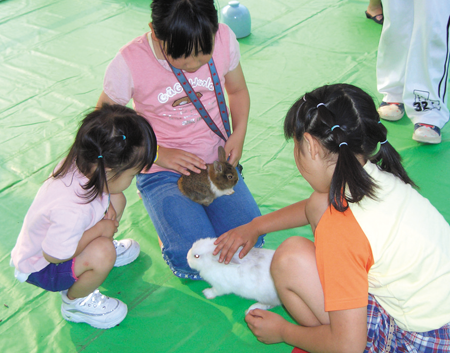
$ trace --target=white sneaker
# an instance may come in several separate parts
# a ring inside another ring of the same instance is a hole
[[[404,115],[405,113],[404,104],[402,103],[396,103],[386,102],[382,101],[380,105],[377,111],[378,111],[379,114],[381,119],[389,121],[397,121],[401,119]]]
[[[61,292],[62,300],[61,311],[63,318],[69,321],[80,323],[86,323],[96,328],[103,329],[107,329],[117,325],[127,316],[127,306],[122,301],[102,295],[97,289],[87,297],[70,300],[67,296],[67,290]]]
[[[135,240],[131,239],[124,239],[119,241],[117,240],[113,240],[114,245],[116,249],[116,253],[117,255],[114,267],[118,267],[126,265],[132,262],[139,256],[140,250],[140,246]]]
[[[440,129],[436,126],[427,124],[420,123],[416,123],[414,126],[413,140],[424,143],[431,144],[437,144],[441,143],[441,133]]]

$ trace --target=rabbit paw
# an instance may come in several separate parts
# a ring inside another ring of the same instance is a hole
[[[256,309],[268,310],[274,307],[275,306],[271,305],[260,303],[259,302],[250,306],[246,311],[246,316],[251,310]]]
[[[207,288],[202,291],[206,298],[208,299],[212,299],[216,297],[217,295],[217,294],[214,288]]]
[[[235,192],[234,189],[229,189],[225,191],[224,194],[226,195],[230,195],[234,193]]]

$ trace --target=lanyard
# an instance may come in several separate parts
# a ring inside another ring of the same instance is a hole
[[[225,141],[227,140],[213,121],[205,107],[195,93],[185,76],[182,70],[176,68],[170,64],[166,56],[166,60],[181,85],[181,86],[203,119],[211,130],[222,139]],[[213,82],[216,99],[224,126],[228,137],[231,135],[227,109],[225,102],[225,99],[218,74],[212,56],[208,64],[208,66]],[[164,52],[161,47],[161,50],[165,56]]]

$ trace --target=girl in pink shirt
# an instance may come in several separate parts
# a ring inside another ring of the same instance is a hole
[[[16,277],[21,281],[30,283],[49,291],[61,291],[62,299],[61,313],[66,320],[87,323],[98,328],[110,328],[121,322],[127,314],[127,306],[119,300],[103,296],[96,288],[102,284],[113,267],[123,266],[135,260],[140,252],[139,244],[130,238],[118,241],[112,239],[117,230],[126,202],[123,192],[130,184],[135,175],[144,168],[150,168],[156,156],[156,139],[150,124],[132,109],[118,105],[105,105],[101,109],[90,112],[83,121],[68,155],[56,168],[40,189],[26,216],[16,244],[11,254],[11,261],[16,269]]]
[[[217,237],[229,230],[250,221],[261,214],[241,175],[232,195],[217,198],[210,206],[203,206],[190,200],[179,191],[177,184],[180,174],[198,173],[205,168],[205,163],[211,163],[216,160],[218,147],[223,145],[231,164],[237,167],[241,157],[247,126],[250,100],[243,73],[239,61],[239,45],[234,34],[226,25],[218,24],[217,14],[213,0],[154,0],[151,5],[152,13],[151,31],[135,39],[122,48],[107,68],[99,104],[106,102],[126,105],[132,99],[134,108],[152,124],[159,143],[159,158],[149,171],[142,171],[137,177],[137,186],[160,239],[163,257],[175,275],[183,278],[200,279],[198,272],[191,269],[187,263],[186,255],[193,243],[200,238]],[[226,90],[233,129],[231,135],[227,109],[223,95]],[[261,247],[263,243],[262,235],[255,246]],[[202,120],[205,110],[211,120]]]

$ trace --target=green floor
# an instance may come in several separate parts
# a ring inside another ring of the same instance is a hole
[[[129,314],[120,326],[107,330],[97,330],[87,325],[66,322],[60,315],[60,295],[15,281],[9,258],[24,217],[39,187],[70,145],[83,112],[94,106],[102,89],[103,75],[107,65],[121,46],[146,31],[150,17],[149,0],[0,0],[0,313],[0,353],[40,352],[290,352],[291,347],[281,344],[266,346],[255,339],[244,322],[244,312],[252,302],[231,295],[206,301],[201,292],[207,283],[179,279],[173,276],[161,257],[155,231],[133,185],[126,192],[128,203],[117,238],[132,237],[141,243],[142,253],[133,264],[113,270],[101,289],[105,294],[119,298],[128,304]],[[252,14],[252,35],[240,41],[243,67],[252,99],[251,116],[242,160],[245,179],[263,213],[267,213],[308,196],[311,189],[298,173],[293,160],[293,144],[284,140],[282,126],[284,115],[292,102],[306,91],[327,83],[347,82],[357,85],[369,92],[378,103],[381,98],[376,90],[375,71],[377,48],[381,27],[365,18],[366,0],[242,0]],[[419,186],[422,193],[450,220],[448,201],[450,190],[450,125],[443,129],[443,142],[437,146],[424,146],[412,141],[412,123],[406,118],[396,123],[385,123],[389,131],[389,141],[401,152],[407,170]],[[275,249],[286,237],[293,235],[312,236],[310,228],[299,229],[267,235],[267,247]],[[288,317],[279,306],[274,311]],[[220,7],[228,2],[220,0]]]

